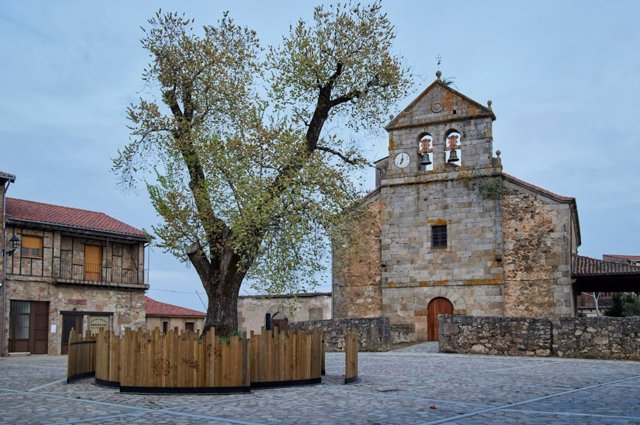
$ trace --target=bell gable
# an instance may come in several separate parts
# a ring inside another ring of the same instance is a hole
[[[385,127],[387,131],[439,123],[485,117],[495,120],[495,116],[489,106],[484,106],[453,89],[442,81],[438,72],[438,78],[429,86]]]

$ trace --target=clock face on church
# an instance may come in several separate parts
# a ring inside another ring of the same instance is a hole
[[[400,168],[404,168],[408,166],[410,162],[410,158],[408,154],[403,152],[396,155],[394,161],[396,166]]]

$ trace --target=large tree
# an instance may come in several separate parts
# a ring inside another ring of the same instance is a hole
[[[150,63],[142,75],[150,94],[129,107],[131,139],[114,160],[114,169],[126,186],[144,180],[154,207],[163,221],[154,228],[161,247],[195,267],[208,297],[207,317],[204,328],[214,327],[223,336],[237,330],[237,296],[245,279],[269,293],[296,291],[312,282],[326,249],[327,233],[348,215],[344,213],[359,194],[349,177],[353,169],[367,163],[356,142],[342,139],[327,129],[327,124],[335,119],[356,131],[381,125],[392,105],[405,94],[410,81],[399,57],[391,53],[394,29],[378,3],[364,6],[352,4],[315,8],[312,22],[298,21],[278,46],[262,49],[254,31],[238,26],[226,14],[215,26],[205,26],[198,35],[192,28],[193,21],[175,13],[157,13],[147,27],[141,44],[150,54]]]

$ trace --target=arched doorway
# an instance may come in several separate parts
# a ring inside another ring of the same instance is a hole
[[[453,304],[447,299],[442,297],[438,297],[431,300],[428,305],[427,310],[428,332],[428,341],[438,341],[438,314],[453,314]]]

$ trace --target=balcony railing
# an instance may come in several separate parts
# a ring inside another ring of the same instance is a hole
[[[83,265],[66,263],[61,263],[59,270],[54,271],[54,277],[67,281],[83,281],[113,283],[138,284],[142,284],[147,283],[138,279],[138,272],[134,270],[111,269],[111,273],[107,274],[107,269],[98,264],[87,263]]]
[[[102,279],[101,273],[102,269],[101,264],[85,263],[84,268],[84,280],[91,281],[101,281]]]

